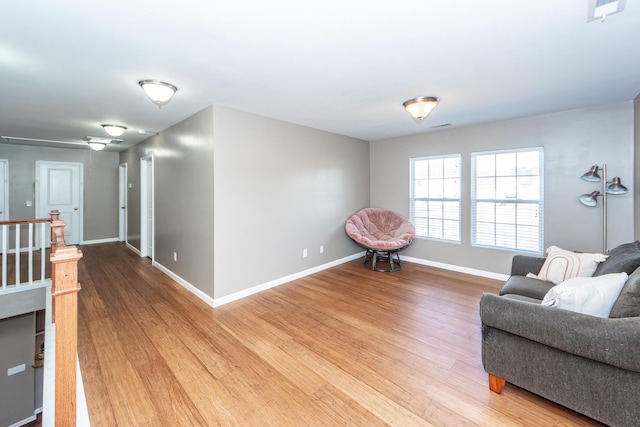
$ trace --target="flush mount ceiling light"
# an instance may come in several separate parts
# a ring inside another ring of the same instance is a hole
[[[412,117],[417,123],[421,123],[430,113],[437,105],[440,99],[436,97],[418,97],[405,101],[403,105],[405,109]]]
[[[101,125],[107,133],[108,134],[115,137],[121,136],[128,128],[124,126],[120,125],[112,124],[103,124]]]
[[[99,151],[103,150],[106,146],[106,144],[105,143],[95,142],[88,142],[89,147],[93,150],[98,151]]]
[[[88,136],[86,139],[89,146],[92,150],[99,151],[103,150],[106,146],[108,144],[112,142],[112,140],[107,138],[95,137]]]
[[[143,80],[138,83],[150,100],[159,107],[167,104],[171,99],[177,90],[177,87],[168,83],[156,80]]]
[[[601,20],[603,23],[607,17],[613,14],[618,13],[623,11],[625,6],[626,0],[589,0],[588,13],[587,22],[591,22],[595,20]]]

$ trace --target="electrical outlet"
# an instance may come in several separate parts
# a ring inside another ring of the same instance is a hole
[[[308,252],[307,249],[303,249],[303,255],[302,253],[303,258],[306,258],[308,256]]]
[[[177,252],[173,252],[173,260],[176,261],[177,261]]]
[[[319,251],[321,254],[324,253],[324,246],[320,246]]]

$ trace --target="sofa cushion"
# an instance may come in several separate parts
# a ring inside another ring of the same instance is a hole
[[[596,253],[577,253],[565,250],[555,246],[551,246],[547,250],[548,255],[542,267],[537,275],[529,274],[527,276],[537,278],[541,280],[548,281],[558,284],[575,277],[589,277],[593,275],[599,264],[607,259],[607,255]]]
[[[599,317],[609,317],[611,310],[628,278],[627,272],[602,275],[595,277],[578,277],[567,280],[556,286],[550,289],[543,299],[541,305],[563,309]]]
[[[513,294],[535,299],[542,300],[548,291],[554,286],[553,283],[523,276],[511,276],[499,292],[500,295]]]
[[[640,268],[638,268],[630,275],[611,311],[609,317],[614,318],[636,317],[640,317]]]
[[[596,276],[613,273],[625,272],[630,275],[640,266],[640,241],[633,242],[621,245],[609,251],[607,260],[599,265],[594,274]]]
[[[525,255],[514,255],[512,259],[512,264],[511,271],[510,275],[515,276],[525,276],[530,273],[538,274],[540,270],[544,263],[545,259],[544,257],[537,257]]]

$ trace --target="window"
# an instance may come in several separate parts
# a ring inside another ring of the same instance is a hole
[[[410,159],[411,182],[410,201],[410,212],[411,220],[416,228],[417,236],[447,241],[460,242],[460,171],[461,155],[457,154],[448,156],[428,157]]]
[[[471,190],[472,220],[472,246],[478,246],[538,252],[543,251],[543,148],[539,147],[519,150],[472,153]]]

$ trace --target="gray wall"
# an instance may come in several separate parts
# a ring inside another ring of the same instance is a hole
[[[0,371],[0,426],[6,426],[11,425],[34,415],[34,392],[35,380],[33,367],[35,351],[35,314],[31,313],[6,319],[0,321]],[[25,370],[7,377],[7,369],[19,366],[25,364]]]
[[[390,208],[409,216],[409,159],[413,157],[462,153],[462,244],[454,244],[418,239],[403,253],[412,257],[497,273],[508,274],[513,252],[470,247],[470,153],[477,151],[539,146],[544,146],[545,172],[545,226],[544,247],[555,245],[571,250],[598,251],[602,250],[602,212],[600,201],[598,208],[587,208],[577,201],[578,195],[600,189],[599,185],[583,181],[579,178],[591,165],[607,163],[609,178],[618,175],[630,191],[627,195],[609,197],[609,248],[634,239],[633,198],[633,144],[634,113],[632,101],[616,104],[459,128],[455,128],[409,136],[371,142],[371,206]]]
[[[217,298],[352,255],[360,250],[344,233],[344,222],[353,213],[369,204],[369,146],[367,142],[223,107],[214,107],[215,164],[215,297]],[[308,258],[302,258],[303,249],[308,249]],[[324,245],[324,253],[319,253],[320,245]]]
[[[209,295],[213,296],[213,121],[213,109],[210,107],[121,153],[119,162],[127,163],[129,188],[127,196],[128,232],[128,243],[140,250],[140,157],[153,152],[154,171],[155,225],[154,260]],[[173,252],[177,252],[177,261],[173,261]]]
[[[118,153],[106,151],[96,152],[88,149],[72,149],[0,144],[0,159],[9,159],[10,203],[10,220],[27,219],[33,219],[35,215],[35,164],[36,160],[51,161],[78,162],[84,164],[84,218],[83,241],[118,238]],[[26,206],[27,199],[34,203],[30,208]]]
[[[634,99],[634,179],[635,191],[633,192],[634,196],[634,216],[635,220],[634,225],[634,235],[636,240],[640,240],[640,94]]]
[[[140,208],[140,157],[150,152],[154,154],[155,194],[155,260],[211,297],[218,298],[349,256],[360,251],[344,234],[344,221],[353,213],[369,204],[369,150],[366,142],[223,107],[209,107],[179,124],[121,153],[119,162],[128,164],[128,182],[133,186],[128,191],[128,241],[139,250]],[[303,248],[308,249],[308,258],[301,257]],[[173,251],[178,252],[178,262],[173,261]],[[325,250],[323,254],[318,253],[322,244]]]

